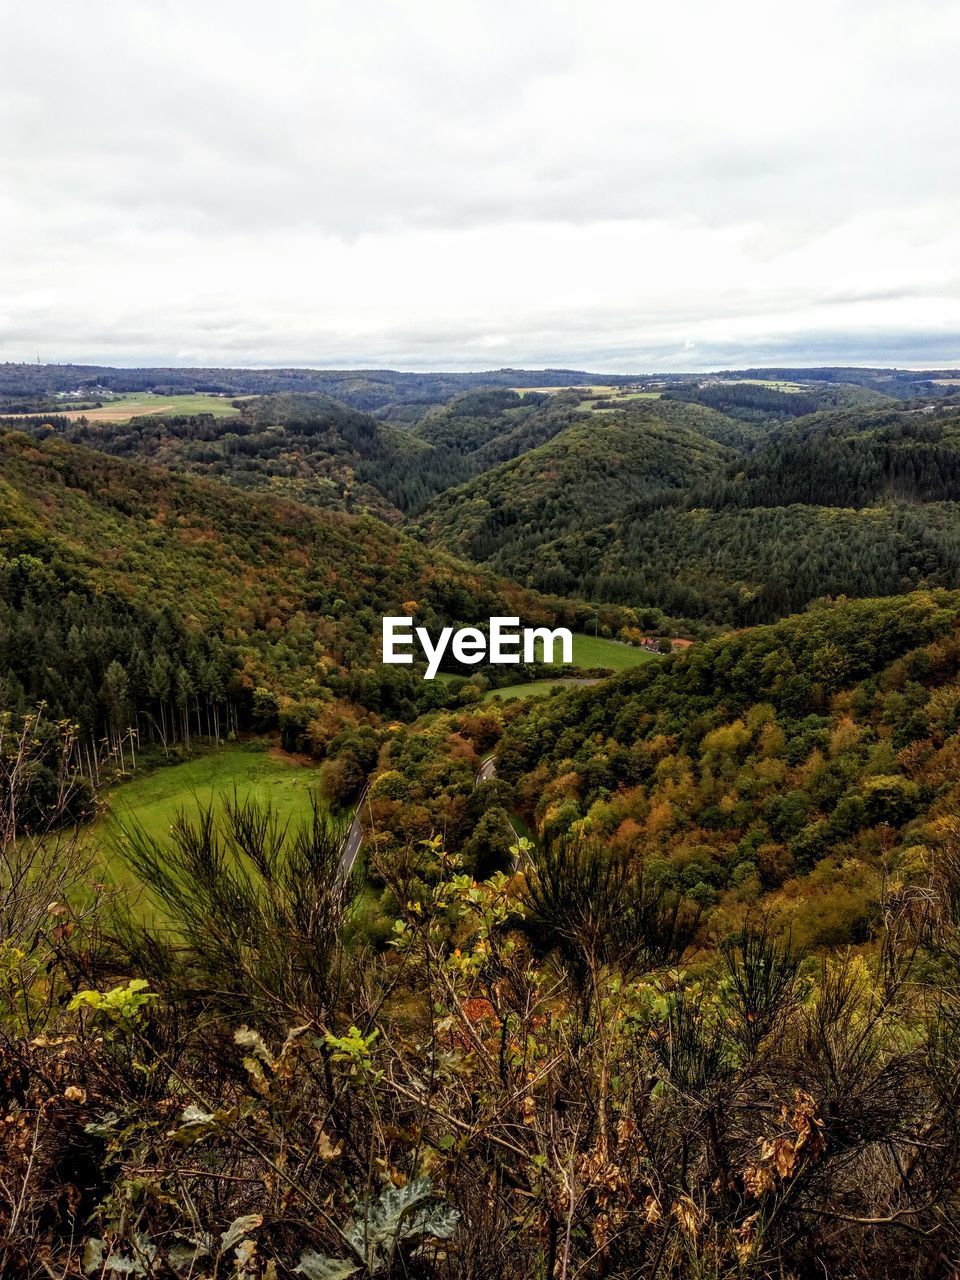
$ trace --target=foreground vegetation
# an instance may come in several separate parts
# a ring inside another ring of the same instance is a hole
[[[389,945],[374,954],[347,939],[353,887],[341,875],[338,841],[319,816],[286,836],[261,806],[229,803],[215,819],[180,824],[166,841],[144,835],[131,846],[131,863],[163,903],[175,931],[107,930],[96,902],[74,912],[72,887],[85,870],[70,839],[13,837],[22,736],[4,737],[4,976],[0,994],[3,1105],[8,1129],[2,1160],[0,1270],[6,1275],[535,1277],[765,1277],[822,1273],[866,1278],[948,1274],[960,1255],[957,1013],[960,1007],[960,857],[950,836],[933,866],[911,885],[890,886],[865,952],[809,962],[761,916],[747,921],[709,954],[698,949],[699,914],[624,859],[584,839],[517,848],[518,872],[475,881],[437,838],[379,864],[399,909]],[[16,875],[26,856],[41,878]]]

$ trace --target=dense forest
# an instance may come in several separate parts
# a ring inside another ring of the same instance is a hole
[[[382,615],[403,609],[434,633],[446,623],[467,624],[496,615],[517,615],[534,624],[547,621],[581,630],[599,614],[586,603],[541,597],[426,548],[374,518],[319,511],[272,497],[247,495],[231,485],[151,470],[49,438],[38,443],[25,434],[0,435],[0,684],[4,709],[24,713],[43,700],[51,715],[76,721],[85,736],[116,738],[122,726],[140,727],[141,741],[161,739],[165,746],[192,735],[218,737],[227,728],[276,728],[280,719],[293,724],[315,719],[323,703],[359,702],[363,707],[408,718],[418,709],[458,700],[459,686],[424,684],[421,667],[383,666],[379,660]],[[663,623],[659,616],[611,607],[602,612],[605,630]],[[505,679],[503,668],[459,666],[447,658],[443,669],[482,681]]]
[[[889,397],[866,388],[832,384],[805,387],[791,384],[791,389],[784,389],[774,384],[729,381],[712,381],[702,384],[691,384],[666,390],[663,398],[682,400],[705,405],[738,419],[760,422],[769,419],[788,419],[812,414],[821,410],[856,405],[870,407],[887,402]]]
[[[602,528],[639,502],[651,510],[670,504],[690,487],[722,468],[734,454],[712,438],[713,416],[694,406],[643,403],[627,411],[593,416],[572,425],[547,443],[485,473],[461,488],[439,496],[419,520],[428,536],[469,559],[490,561],[515,578],[532,573],[545,545],[566,532]]]
[[[960,689],[960,596],[946,592],[885,601],[852,602],[809,611],[780,623],[717,639],[603,685],[533,703],[513,717],[498,752],[500,775],[515,784],[519,801],[540,833],[578,833],[642,859],[650,876],[736,918],[748,904],[773,904],[791,920],[795,941],[814,946],[865,940],[875,919],[885,878],[911,873],[934,858],[948,818],[960,811],[954,768]]]
[[[157,612],[147,603],[133,604],[117,589],[96,590],[87,578],[54,556],[45,561],[34,554],[3,555],[0,559],[0,700],[3,711],[26,715],[42,704],[55,719],[72,721],[78,734],[77,759],[89,774],[94,772],[102,741],[122,754],[124,741],[133,729],[133,747],[159,740],[165,748],[181,740],[189,746],[191,733],[218,741],[237,725],[237,703],[243,701],[231,655],[218,632],[187,628],[180,614],[169,606]]]
[[[579,415],[574,398],[482,390],[454,400],[424,417],[412,430],[402,430],[319,394],[276,395],[240,401],[240,417],[219,418],[209,414],[138,416],[124,422],[69,420],[61,415],[35,415],[23,420],[8,418],[6,425],[45,436],[54,430],[58,437],[116,456],[140,460],[172,470],[221,478],[246,489],[257,489],[330,510],[365,511],[393,521],[422,507],[431,497],[554,436]]]
[[[958,497],[957,409],[844,410],[805,416],[786,423],[766,419],[747,443],[737,444],[716,425],[730,420],[705,407],[659,401],[598,413],[541,447],[433,500],[419,522],[438,543],[541,590],[634,605],[654,605],[675,616],[737,626],[772,621],[826,595],[874,596],[957,583],[960,570],[955,503]],[[585,462],[594,447],[615,462]]]
[[[126,692],[119,705],[165,721],[166,694],[145,698],[156,658],[172,667],[173,703],[194,702],[208,681],[209,645],[215,641],[229,653],[230,676],[248,724],[259,688],[275,715],[276,701],[331,697],[366,674],[385,706],[397,706],[424,687],[417,672],[379,666],[380,618],[405,602],[427,626],[518,610],[532,618],[553,617],[552,607],[528,594],[421,548],[372,518],[323,513],[269,498],[253,499],[228,486],[150,471],[52,440],[38,446],[25,435],[0,436],[0,525],[3,529],[3,686],[10,708],[21,709],[41,697],[59,714],[80,721],[90,733],[103,731],[109,697],[103,686],[112,663],[119,663]],[[223,658],[216,662],[215,688],[224,684]],[[76,667],[63,667],[64,643]]]
[[[936,415],[922,412],[843,412],[812,415],[789,428],[770,433],[767,439],[737,466],[736,473],[707,488],[701,496],[705,506],[722,507],[786,506],[796,503],[857,508],[887,501],[913,503],[956,501],[960,496],[960,412],[944,408]]]
[[[412,536],[544,593],[633,608],[656,608],[686,622],[689,635],[700,625],[750,625],[786,615],[823,596],[875,596],[954,584],[958,570],[953,504],[958,494],[958,411],[951,403],[848,407],[858,396],[883,400],[865,386],[828,382],[808,393],[800,382],[771,386],[713,380],[668,388],[661,399],[585,400],[583,394],[481,389],[458,395],[406,422],[383,422],[320,394],[272,395],[243,400],[237,417],[151,415],[117,423],[41,415],[15,423],[41,439],[56,436],[103,452],[188,474],[204,475],[324,510],[367,513],[404,527]],[[840,398],[848,408],[795,413]],[[695,401],[718,392],[726,412]],[[785,416],[780,400],[795,406]]]

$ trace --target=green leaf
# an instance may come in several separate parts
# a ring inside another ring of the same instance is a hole
[[[101,1270],[104,1252],[104,1243],[100,1238],[90,1237],[84,1243],[82,1257],[82,1268],[85,1275],[91,1275]]]

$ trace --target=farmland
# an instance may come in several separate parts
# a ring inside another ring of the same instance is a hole
[[[238,416],[240,412],[227,397],[200,393],[164,396],[148,392],[140,392],[108,398],[100,407],[71,409],[65,400],[63,409],[57,408],[56,413],[73,421],[85,418],[91,422],[120,423],[135,417],[147,415],[176,414],[188,415],[208,413],[218,417]]]

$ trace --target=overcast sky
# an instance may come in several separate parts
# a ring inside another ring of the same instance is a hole
[[[550,365],[614,371],[703,368],[763,363],[960,364],[960,4],[955,0],[807,0],[803,5],[739,0],[423,2],[188,0],[0,0],[0,359],[145,364],[372,366],[431,369]]]

